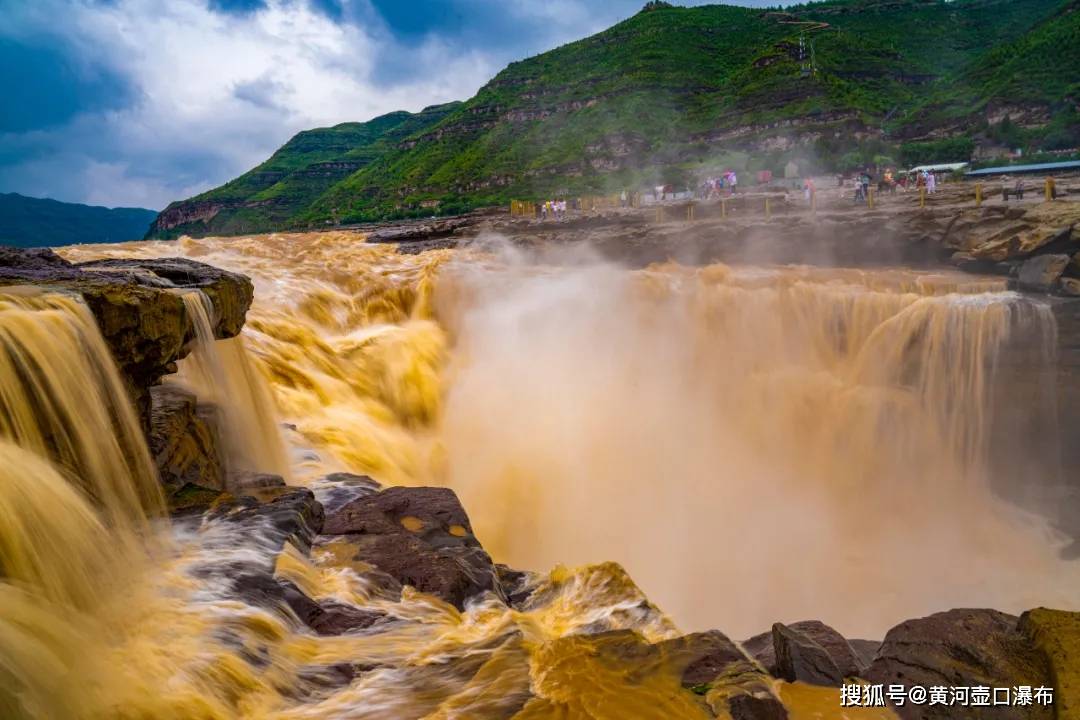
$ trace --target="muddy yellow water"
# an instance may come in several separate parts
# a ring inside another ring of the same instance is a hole
[[[993,365],[1018,321],[1050,338],[1054,318],[1007,291],[998,280],[911,271],[660,265],[632,271],[577,251],[526,255],[497,241],[478,249],[403,255],[349,233],[328,233],[64,248],[67,258],[185,256],[251,275],[256,299],[240,341],[194,351],[175,379],[215,398],[234,418],[225,441],[236,468],[276,463],[293,483],[319,487],[325,473],[342,470],[368,474],[384,484],[446,484],[461,496],[477,535],[497,561],[540,572],[532,601],[519,611],[482,597],[464,612],[407,588],[399,598],[378,587],[346,542],[329,543],[308,557],[291,547],[277,555],[236,539],[224,524],[170,526],[156,519],[141,478],[121,482],[75,460],[49,463],[50,451],[23,441],[46,428],[27,410],[7,411],[32,430],[5,428],[7,467],[44,482],[0,485],[38,499],[10,501],[52,508],[51,523],[0,519],[0,551],[35,557],[0,592],[0,712],[14,717],[345,718],[708,718],[707,698],[683,689],[669,659],[646,644],[713,627],[741,640],[779,621],[823,619],[851,637],[877,638],[902,619],[957,606],[991,606],[1014,611],[1037,605],[1075,606],[1080,572],[1059,558],[1060,536],[987,490]],[[234,563],[264,563],[313,597],[378,610],[396,620],[373,631],[321,638],[224,591],[224,580]],[[795,718],[880,718],[881,711],[841,709],[837,690],[782,684],[776,688]],[[124,577],[86,602],[77,570],[95,563]],[[18,327],[23,300],[0,307],[0,328]],[[636,632],[613,648],[596,629]],[[116,528],[110,518],[133,510],[140,519]],[[57,432],[81,448],[73,420]],[[184,299],[192,313],[207,309],[194,295]],[[55,550],[76,543],[87,559]],[[364,670],[342,681],[343,664]],[[111,493],[105,516],[94,498]],[[61,317],[86,316],[77,303]]]

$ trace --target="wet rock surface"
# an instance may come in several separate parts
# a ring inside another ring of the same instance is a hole
[[[772,680],[753,665],[752,661],[719,631],[692,634],[652,644],[637,632],[628,628],[562,637],[552,643],[555,657],[569,657],[584,678],[594,672],[602,673],[608,668],[626,668],[630,675],[625,681],[632,684],[674,671],[686,695],[676,701],[684,710],[698,706],[709,716],[738,720],[785,720],[789,715],[772,690]],[[641,708],[642,717],[661,717],[660,710]]]
[[[1040,608],[1024,612],[1017,625],[1019,631],[1045,658],[1049,666],[1051,687],[1055,690],[1054,704],[1056,708],[1057,718],[1067,718],[1080,717],[1080,613]]]
[[[218,442],[216,413],[213,408],[198,405],[196,397],[191,393],[173,385],[160,385],[150,389],[151,406],[148,444],[172,510],[187,510],[203,504],[225,490],[225,473]]]
[[[364,609],[331,601],[318,602],[306,596],[293,583],[278,579],[277,583],[281,589],[281,598],[296,615],[299,620],[318,634],[323,636],[340,635],[369,628],[378,623],[393,622],[385,614],[376,610]]]
[[[344,543],[353,548],[369,586],[388,592],[376,596],[392,601],[406,584],[459,606],[480,593],[501,599],[527,613],[556,602],[569,591],[621,610],[545,643],[545,651],[572,664],[576,673],[629,672],[626,683],[650,683],[673,672],[685,695],[671,702],[733,720],[784,720],[789,714],[779,698],[774,679],[835,687],[845,682],[932,687],[1055,687],[1055,705],[965,707],[965,718],[1068,718],[1078,699],[1077,657],[1080,652],[1080,614],[1037,609],[1019,618],[992,610],[954,610],[904,622],[889,631],[884,641],[849,640],[819,620],[780,624],[738,646],[717,629],[651,642],[633,627],[662,627],[665,621],[620,567],[608,562],[562,580],[551,577],[537,590],[537,576],[490,563],[454,493],[442,488],[385,488],[364,475],[336,474],[323,478],[323,496],[344,492],[336,509],[326,514],[311,490],[275,487],[276,496],[265,502],[251,496],[220,503],[205,515],[204,523],[233,528],[220,536],[237,558],[249,556],[250,548],[272,549],[263,563],[226,559],[202,572],[228,579],[229,593],[242,601],[271,609],[308,633],[321,636],[370,635],[389,631],[411,621],[388,614],[384,605],[360,606],[308,596],[293,582],[275,574],[274,556],[289,544],[306,554],[313,545]],[[493,637],[439,667],[438,679],[487,684],[486,672],[521,672],[512,692],[497,697],[477,696],[475,708],[542,711],[555,709],[549,698],[533,695],[527,671],[531,659],[518,632]],[[345,665],[337,669],[313,667],[312,689],[336,687],[377,668]],[[896,715],[905,720],[958,717],[953,706],[895,706]]]
[[[102,261],[78,265],[70,263],[49,250],[0,247],[0,285],[28,284],[81,295],[94,315],[104,338],[114,357],[147,429],[149,425],[150,398],[149,388],[175,369],[174,362],[185,354],[185,345],[193,336],[193,326],[176,291],[186,289],[201,289],[214,301],[217,320],[215,331],[218,337],[231,337],[240,332],[252,299],[253,287],[248,277],[186,259]]]
[[[779,622],[773,625],[772,634],[775,656],[776,676],[789,682],[802,681],[812,685],[833,686],[839,687],[845,677],[825,648],[809,636],[793,630]]]
[[[903,622],[889,631],[871,666],[863,674],[869,682],[887,685],[964,687],[983,686],[988,687],[1051,686],[1050,662],[1018,629],[1018,618],[995,610],[973,609],[957,609]],[[1054,718],[1054,709],[1049,706],[991,706],[964,708],[964,717],[976,719]],[[946,705],[906,706],[895,708],[900,718],[926,720],[956,717],[955,709]]]
[[[215,309],[215,335],[219,338],[233,337],[240,333],[253,298],[253,284],[245,276],[185,258],[165,258],[152,260],[126,259],[110,259],[78,264],[78,268],[84,272],[101,273],[126,273],[148,285],[202,290],[210,299]]]
[[[855,653],[859,661],[860,673],[870,666],[882,644],[881,641],[857,639],[852,639],[847,642]]]
[[[248,496],[259,498],[273,499],[288,486],[283,477],[275,474],[244,470],[233,470],[226,475],[226,488],[235,495]]]
[[[872,650],[866,660],[862,659],[852,645],[838,631],[819,621],[809,620],[784,625],[778,624],[768,632],[757,635],[743,642],[743,648],[771,674],[777,677],[785,677],[810,671],[799,664],[797,668],[787,665],[782,672],[778,665],[778,658],[783,650],[788,653],[790,664],[791,644],[809,647],[811,644],[828,656],[827,668],[835,669],[841,678],[857,676],[868,664],[880,643],[870,643]],[[806,677],[797,677],[807,682],[814,682]],[[816,684],[840,684],[834,681]],[[819,651],[813,650],[814,656]]]
[[[474,535],[468,518],[455,494],[450,489],[425,487],[417,488],[394,487],[375,493],[356,498],[329,515],[323,527],[323,534],[342,536],[357,548],[357,559],[371,564],[401,583],[434,595],[463,610],[466,599],[486,591],[504,597],[498,575],[491,560]]]
[[[328,515],[335,513],[351,501],[372,495],[382,490],[382,485],[368,476],[345,472],[337,472],[326,475],[314,489],[316,496],[325,509]]]
[[[232,523],[238,538],[258,534],[264,543],[270,543],[280,549],[287,540],[299,548],[308,549],[323,527],[325,518],[324,510],[311,491],[305,488],[285,488],[275,497],[267,502],[262,502],[251,496],[240,497],[218,505],[210,510],[210,518]]]
[[[1037,292],[1052,292],[1059,287],[1060,281],[1071,260],[1070,256],[1065,254],[1046,254],[1033,257],[1023,262],[1020,266],[1015,285],[1018,289]]]

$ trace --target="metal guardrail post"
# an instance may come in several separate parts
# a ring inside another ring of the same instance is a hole
[[[920,208],[924,208],[926,199],[926,191],[925,187],[919,187],[920,195]]]

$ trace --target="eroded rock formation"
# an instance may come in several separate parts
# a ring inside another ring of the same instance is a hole
[[[452,490],[434,487],[412,488],[392,487],[380,492],[359,497],[346,504],[328,517],[323,529],[324,534],[339,536],[356,547],[356,555],[401,583],[434,595],[462,609],[467,598],[486,591],[505,597],[498,575],[491,560],[473,533],[468,517]]]
[[[195,330],[179,293],[200,290],[213,302],[215,337],[230,338],[240,333],[253,297],[253,285],[247,277],[186,259],[138,260],[107,260],[75,265],[46,249],[25,250],[0,246],[0,286],[25,285],[81,296],[95,317],[140,416],[147,439],[173,510],[201,507],[225,488],[226,477],[219,446],[217,422],[213,408],[201,405],[194,396],[176,388],[157,386],[163,376],[176,371],[176,362],[187,354]]]
[[[185,346],[193,337],[192,321],[186,314],[178,291],[199,289],[206,293],[214,303],[216,318],[215,334],[221,338],[232,337],[240,332],[253,296],[253,286],[247,277],[186,259],[140,260],[110,260],[78,265],[70,263],[47,249],[28,250],[0,247],[0,285],[34,285],[47,289],[80,295],[93,313],[119,367],[146,426],[149,421],[149,389],[166,374],[175,371],[175,362],[186,354]]]

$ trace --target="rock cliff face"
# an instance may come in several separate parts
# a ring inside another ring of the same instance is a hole
[[[173,509],[182,510],[203,504],[208,498],[226,490],[226,473],[219,443],[219,430],[217,414],[214,408],[199,405],[194,395],[172,385],[159,385],[150,389],[151,405],[148,444],[166,494]]]
[[[836,688],[843,684],[939,687],[1054,687],[1054,703],[1003,707],[964,707],[964,717],[1071,720],[1079,700],[1076,669],[1080,666],[1080,614],[1036,608],[1019,618],[989,609],[959,609],[904,621],[885,634],[884,642],[850,640],[818,620],[779,625],[739,645],[717,629],[652,641],[620,623],[648,626],[662,616],[646,599],[634,604],[627,599],[644,597],[620,567],[607,563],[580,570],[571,582],[604,589],[595,599],[617,587],[623,614],[619,619],[598,611],[596,622],[545,644],[550,656],[582,658],[583,668],[625,668],[628,687],[674,672],[679,682],[668,691],[683,694],[678,701],[711,717],[739,720],[783,720],[790,716],[782,701],[785,682],[798,681]],[[468,516],[453,492],[440,488],[410,487],[383,489],[366,477],[335,474],[322,479],[316,496],[306,489],[281,488],[267,503],[245,497],[221,504],[205,516],[204,523],[229,523],[234,530],[236,547],[271,544],[311,552],[311,548],[348,546],[355,555],[349,559],[364,566],[365,588],[379,602],[360,607],[328,599],[312,599],[270,562],[241,568],[230,564],[199,569],[229,580],[235,598],[264,607],[315,635],[379,635],[412,621],[389,610],[408,586],[462,609],[481,605],[487,613],[504,606],[525,614],[561,600],[564,587],[539,574],[515,572],[493,564],[471,533]],[[901,719],[958,718],[956,705],[897,703],[882,695]],[[527,683],[503,698],[509,717],[525,705],[547,707],[548,698]],[[344,666],[334,686],[340,686],[378,667]],[[480,678],[478,671],[450,648],[442,661]]]
[[[204,291],[213,302],[217,319],[215,334],[220,338],[232,337],[240,332],[253,296],[253,287],[249,278],[186,259],[104,261],[79,265],[72,264],[46,249],[29,251],[0,247],[0,285],[30,284],[81,296],[97,319],[99,327],[119,367],[146,427],[149,421],[149,390],[162,376],[175,370],[175,362],[187,353],[185,346],[194,336],[192,321],[186,314],[179,291],[197,289]]]
[[[0,247],[0,291],[4,285],[32,285],[81,296],[91,310],[120,370],[132,400],[138,411],[170,505],[175,509],[202,505],[225,489],[225,473],[219,448],[216,415],[212,408],[200,406],[194,396],[174,388],[157,385],[163,376],[176,371],[176,361],[185,356],[195,331],[179,293],[197,289],[205,293],[213,303],[217,338],[233,337],[241,331],[254,292],[249,278],[185,259],[99,261],[75,266],[48,250],[22,250]]]

